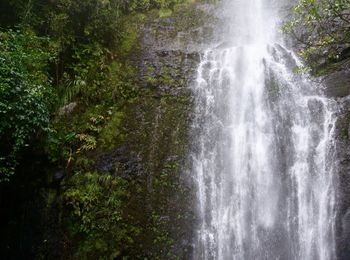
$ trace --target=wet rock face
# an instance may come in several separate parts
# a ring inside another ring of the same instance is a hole
[[[339,255],[339,259],[349,259],[350,255],[350,245],[349,241],[350,237],[350,209],[349,209],[342,218],[341,221],[341,225],[342,231],[340,243],[340,248],[339,252],[341,252]]]
[[[138,77],[140,85],[145,89],[157,89],[157,93],[163,95],[177,95],[189,92],[189,88],[193,83],[197,66],[200,59],[200,53],[205,49],[205,44],[211,36],[214,30],[215,20],[211,14],[212,10],[212,6],[207,4],[198,4],[190,6],[180,6],[174,10],[170,16],[157,18],[157,19],[145,21],[141,29],[142,33],[141,42],[141,53],[135,58],[139,71]]]
[[[325,94],[330,97],[344,97],[348,95],[350,95],[350,70],[344,70],[342,71],[338,71],[326,76],[324,79],[324,83],[326,87],[325,90]]]
[[[350,64],[349,60],[344,60],[340,66],[334,71],[328,72],[321,79],[324,86],[324,94],[330,98],[335,99],[341,109],[337,112],[336,131],[336,145],[338,174],[337,177],[337,209],[336,232],[336,243],[338,255],[338,259],[350,259],[350,179],[350,97]]]
[[[336,224],[337,250],[339,259],[349,259],[350,255],[350,188],[350,137],[350,100],[348,96],[344,98],[339,98],[338,101],[341,108],[337,115],[336,130],[336,148],[338,164],[337,173],[338,171],[337,180],[337,219]]]
[[[134,197],[128,206],[133,209],[132,218],[143,227],[143,238],[135,244],[143,244],[142,254],[151,259],[191,259],[192,252],[195,222],[194,205],[195,191],[189,169],[188,153],[190,141],[188,135],[191,122],[192,104],[191,87],[196,77],[196,71],[205,42],[210,38],[215,22],[211,14],[213,7],[207,4],[192,4],[176,7],[173,12],[165,15],[155,12],[153,16],[147,17],[138,23],[139,33],[139,42],[137,50],[128,58],[131,62],[136,71],[136,81],[141,95],[126,106],[121,127],[125,136],[123,143],[117,142],[114,148],[98,154],[95,167],[101,173],[105,172],[141,183],[142,190],[133,191]]]
[[[121,146],[110,152],[104,153],[99,155],[97,162],[95,166],[97,171],[101,173],[108,173],[127,178],[137,176],[141,176],[145,174],[145,170],[142,165],[140,158],[134,156],[128,155],[128,152],[125,146]]]

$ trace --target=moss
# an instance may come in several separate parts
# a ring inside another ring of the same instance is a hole
[[[170,75],[164,75],[161,79],[161,84],[168,85],[173,86],[171,85],[176,85],[177,81]]]
[[[330,74],[333,72],[334,72],[342,65],[338,63],[326,63],[320,66],[315,66],[313,73],[316,76],[322,76]]]
[[[73,259],[114,259],[117,257],[128,257],[124,250],[134,246],[132,237],[137,236],[142,230],[128,223],[124,216],[125,201],[130,197],[130,193],[128,192],[129,182],[121,177],[114,177],[107,174],[99,174],[95,172],[79,172],[66,181],[67,189],[64,190],[62,197],[65,207],[66,219],[65,217],[66,225],[69,229],[69,235],[74,242],[71,246],[73,249]]]
[[[117,111],[115,112],[111,112],[110,119],[108,123],[102,130],[99,136],[99,143],[100,149],[107,150],[107,151],[112,149],[116,147],[117,145],[125,140],[125,135],[126,135],[122,129],[121,129],[123,118],[124,120],[124,113],[122,112]]]
[[[120,57],[125,58],[126,58],[130,55],[139,50],[139,41],[140,33],[139,26],[143,23],[146,18],[146,16],[142,14],[133,14],[135,15],[130,15],[124,18],[121,28],[122,33],[120,35],[120,39],[119,46],[116,48],[118,53]]]
[[[153,36],[157,39],[161,39],[171,42],[172,40],[192,42],[201,41],[208,39],[213,35],[214,24],[218,21],[215,17],[198,8],[198,4],[205,1],[185,1],[184,3],[176,5],[172,10],[172,13],[163,11],[159,11],[155,13],[150,12],[149,18],[148,22],[156,24],[151,31]],[[159,30],[159,25],[168,29],[166,30]],[[177,36],[182,35],[181,39]]]
[[[142,79],[144,79],[146,83],[150,86],[154,86],[153,87],[157,86],[159,82],[157,78],[152,76],[146,76]]]
[[[147,74],[153,74],[156,70],[157,69],[153,66],[148,66],[147,69]]]
[[[343,140],[347,140],[349,139],[349,135],[348,130],[347,128],[342,128],[340,131],[340,138]]]
[[[172,11],[171,9],[162,9],[158,11],[158,14],[160,18],[167,17],[171,16],[173,12]]]
[[[189,220],[184,218],[176,218],[177,214],[186,215],[187,210],[184,203],[190,191],[180,178],[182,169],[180,165],[186,152],[188,117],[189,96],[185,95],[165,95],[158,98],[155,98],[159,90],[155,89],[148,89],[141,94],[142,98],[130,104],[125,115],[128,119],[125,126],[129,132],[126,142],[131,150],[137,152],[146,166],[148,174],[144,180],[142,192],[135,196],[145,196],[146,200],[144,204],[148,205],[152,217],[143,224],[149,227],[147,234],[149,242],[144,245],[153,252],[152,259],[177,259],[173,253],[175,241],[177,241],[178,229],[182,224],[181,223]],[[178,119],[183,117],[183,121]],[[178,196],[181,191],[182,196]],[[177,226],[173,225],[177,222]]]
[[[338,70],[350,62],[350,58],[345,58],[347,59],[337,60],[329,60],[323,64],[321,65],[314,63],[316,64],[310,65],[313,66],[313,73],[317,76],[322,76],[330,74]]]
[[[109,75],[100,93],[100,99],[86,107],[79,106],[74,113],[67,117],[58,119],[59,131],[65,134],[72,132],[78,135],[85,135],[86,139],[82,140],[73,139],[70,143],[65,144],[75,157],[71,161],[72,178],[66,179],[64,185],[69,189],[64,191],[65,221],[69,229],[70,239],[78,242],[70,246],[76,257],[84,258],[95,257],[117,257],[128,256],[132,259],[142,259],[147,255],[153,259],[182,259],[176,255],[175,244],[179,237],[184,236],[181,228],[191,217],[188,197],[191,191],[182,176],[182,168],[185,164],[189,115],[190,96],[179,91],[174,95],[169,94],[164,86],[179,89],[184,85],[187,71],[168,65],[170,61],[165,64],[145,63],[141,73],[138,64],[133,63],[133,59],[139,60],[141,27],[158,19],[169,25],[175,25],[174,36],[182,30],[201,23],[204,18],[197,18],[187,26],[186,21],[177,22],[183,19],[190,21],[195,5],[186,4],[191,7],[189,12],[184,5],[171,10],[152,11],[145,16],[131,15],[125,18],[121,26],[122,33],[118,50],[108,68]],[[112,175],[94,172],[99,162],[101,154],[111,154]],[[119,219],[112,221],[110,227],[105,228],[114,210]],[[123,151],[122,159],[116,157],[113,152],[122,146]],[[161,37],[169,37],[164,30],[157,30]],[[82,151],[83,145],[93,149]],[[88,146],[87,140],[93,141],[92,146]],[[185,59],[180,52],[178,59]],[[143,89],[139,86],[145,85],[149,88]],[[137,168],[142,168],[140,175]],[[101,211],[103,219],[99,219]],[[136,167],[132,164],[137,161]]]
[[[122,40],[119,49],[120,54],[123,56],[130,54],[132,50],[136,47],[135,45],[137,41],[138,35],[137,30],[138,32],[136,25],[134,24],[131,24],[127,25],[121,37],[122,37]]]

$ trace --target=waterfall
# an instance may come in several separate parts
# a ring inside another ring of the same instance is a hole
[[[263,0],[231,0],[223,3],[221,14],[225,22],[215,42],[203,54],[197,70],[197,79],[193,89],[195,100],[195,118],[192,130],[195,138],[192,156],[193,170],[197,185],[199,222],[198,226],[194,259],[248,259],[285,259],[308,260],[319,259],[323,260],[336,258],[335,247],[335,157],[333,136],[334,126],[334,103],[322,95],[322,87],[303,76],[296,74],[293,70],[299,62],[296,56],[288,49],[279,31],[281,24],[281,12],[285,7],[283,1]]]

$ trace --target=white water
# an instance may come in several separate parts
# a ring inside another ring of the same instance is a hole
[[[217,44],[203,54],[197,73],[197,83],[194,87],[196,102],[196,117],[193,129],[197,141],[193,153],[193,167],[198,185],[199,223],[194,259],[294,259],[298,260],[335,259],[334,229],[335,209],[335,188],[332,132],[333,128],[332,103],[320,94],[319,87],[294,73],[293,69],[298,62],[294,55],[284,47],[283,39],[278,32],[280,25],[279,11],[284,8],[281,1],[265,0],[232,0],[224,3],[222,15],[226,22],[221,31],[225,32],[221,39],[225,44]]]

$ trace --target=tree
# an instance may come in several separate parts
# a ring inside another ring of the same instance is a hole
[[[8,178],[14,171],[17,164],[17,157],[22,148],[29,145],[31,138],[41,131],[45,131],[47,127],[49,119],[49,107],[52,97],[50,82],[47,70],[49,61],[52,58],[49,52],[43,47],[47,40],[36,36],[32,33],[27,31],[25,32],[8,30],[10,31],[0,32],[0,139],[1,146],[0,155],[0,181]]]
[[[298,4],[294,8],[293,13],[293,17],[284,27],[285,31],[290,33],[298,40],[301,45],[300,52],[301,56],[305,59],[312,68],[317,69],[329,63],[333,63],[348,57],[350,52],[350,0],[299,0]]]

